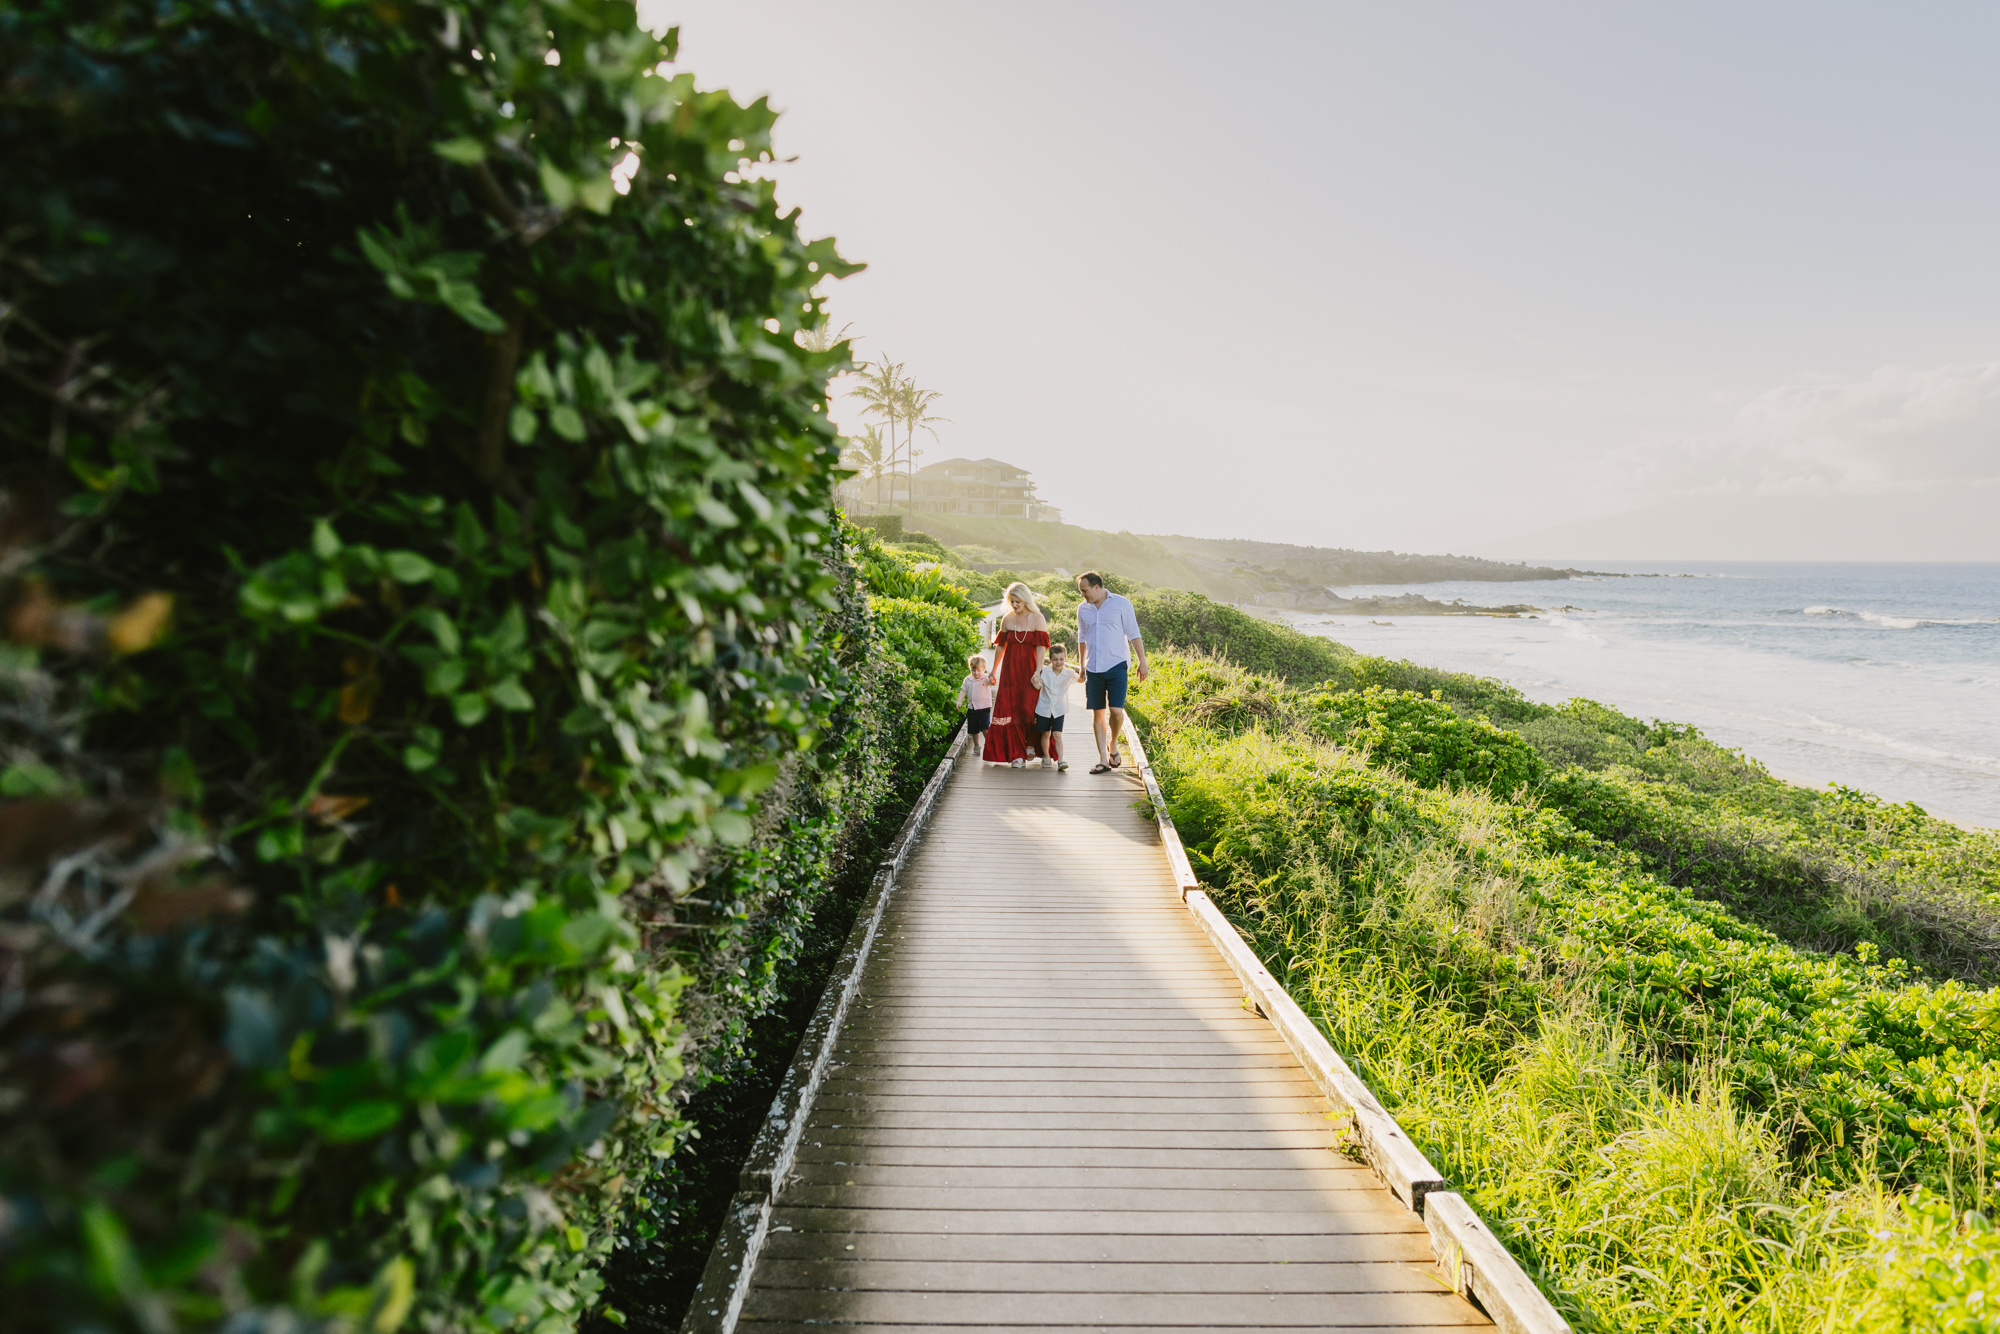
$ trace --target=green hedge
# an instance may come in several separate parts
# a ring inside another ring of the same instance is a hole
[[[287,1327],[568,1329],[597,1300],[599,1264],[686,1127],[677,1102],[764,1001],[854,822],[887,790],[864,686],[878,650],[828,509],[838,459],[823,388],[846,354],[802,352],[792,332],[820,319],[817,283],[849,271],[826,241],[808,245],[749,164],[769,157],[771,111],[698,90],[620,3],[46,2],[0,10],[0,301],[3,590],[0,950],[0,1183],[10,1315],[41,1328]]]
[[[966,659],[981,647],[975,618],[954,607],[902,598],[871,598],[870,607],[888,652],[906,669],[911,681],[911,748],[903,757],[907,764],[916,765],[929,744],[949,733],[962,717],[962,707],[956,702],[959,685],[966,674]]]

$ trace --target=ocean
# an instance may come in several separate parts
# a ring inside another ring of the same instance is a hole
[[[1749,754],[1781,777],[1818,786],[1833,781],[1971,824],[2000,828],[2000,564],[1691,562],[1639,564],[1592,562],[1591,567],[1628,577],[1504,583],[1465,582],[1338,588],[1342,596],[1409,594],[1486,605],[1525,603],[1545,609],[1532,618],[1290,614],[1293,624],[1364,652],[1500,678],[1540,701],[1557,702],[1583,695],[1636,716],[1696,724],[1711,739]]]

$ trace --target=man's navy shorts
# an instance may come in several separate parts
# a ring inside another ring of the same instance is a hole
[[[1103,672],[1093,671],[1086,672],[1086,705],[1091,710],[1110,708],[1124,709],[1126,703],[1129,661],[1119,663],[1111,669]]]

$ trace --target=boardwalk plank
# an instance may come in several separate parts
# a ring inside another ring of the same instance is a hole
[[[1337,1321],[1368,1325],[1466,1326],[1487,1323],[1470,1304],[1445,1291],[1326,1294],[1273,1293],[1265,1296],[1195,1294],[1073,1293],[1008,1292],[982,1293],[801,1290],[755,1286],[744,1308],[745,1320],[797,1319],[968,1324],[1057,1322],[1158,1328],[1184,1324],[1235,1325],[1240,1327],[1322,1325]]]
[[[788,1258],[771,1266],[764,1281],[774,1288],[955,1292],[1118,1293],[1266,1294],[1271,1292],[1321,1294],[1411,1292],[1434,1294],[1439,1290],[1426,1252],[1417,1263],[1348,1262],[1344,1263],[1239,1263],[1055,1262],[851,1259],[810,1257]]]
[[[778,1260],[813,1259],[1050,1264],[1072,1262],[1188,1266],[1239,1264],[1289,1268],[1293,1265],[1348,1263],[1429,1264],[1431,1257],[1428,1236],[1402,1230],[1309,1235],[1151,1234],[913,1233],[857,1230],[813,1231],[783,1225],[768,1236],[766,1253]]]

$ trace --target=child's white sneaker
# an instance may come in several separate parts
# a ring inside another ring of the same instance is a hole
[[[1010,762],[1012,768],[1021,769],[1025,767],[1025,758],[1016,758]]]
[[[1066,760],[1057,761],[1057,768],[1059,772],[1067,771],[1070,766]]]

